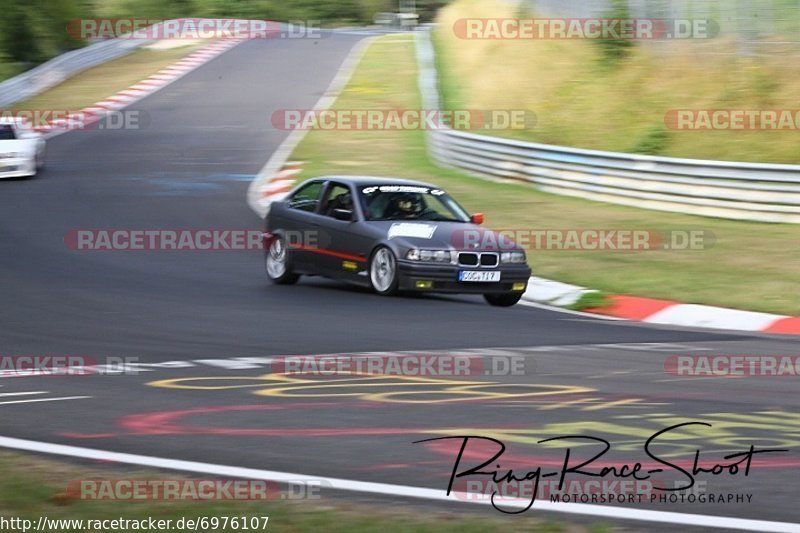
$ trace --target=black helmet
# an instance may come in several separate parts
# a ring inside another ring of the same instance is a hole
[[[394,203],[397,213],[404,216],[408,216],[417,215],[422,212],[422,203],[419,194],[411,193],[399,193],[394,199]]]

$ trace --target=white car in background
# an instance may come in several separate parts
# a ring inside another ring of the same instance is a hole
[[[0,117],[0,178],[5,178],[33,176],[43,167],[45,155],[45,141],[42,135],[34,130],[28,123],[18,118],[6,117]]]

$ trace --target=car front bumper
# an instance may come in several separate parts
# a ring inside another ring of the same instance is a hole
[[[526,264],[509,264],[501,265],[495,268],[471,268],[448,264],[445,265],[404,261],[398,261],[399,273],[399,289],[407,291],[485,294],[496,293],[524,292],[532,272],[531,268]],[[500,271],[500,282],[465,282],[459,281],[459,272],[463,270],[471,270]]]
[[[18,177],[31,176],[36,174],[36,165],[34,159],[13,158],[15,159],[0,159],[0,179]]]

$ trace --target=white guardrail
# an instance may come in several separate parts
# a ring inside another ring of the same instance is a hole
[[[483,177],[524,181],[545,192],[650,209],[731,219],[786,223],[800,223],[800,165],[767,164],[669,158],[590,150],[519,141],[446,129],[429,131],[428,144],[432,158],[439,164],[465,170]],[[437,75],[429,31],[420,31],[416,33],[419,83],[424,109],[440,109]]]
[[[118,38],[95,43],[85,47],[62,54],[28,71],[0,83],[0,108],[24,100],[49,89],[82,71],[125,55],[137,48],[152,42],[147,40]]]

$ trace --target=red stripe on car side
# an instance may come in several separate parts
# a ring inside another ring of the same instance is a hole
[[[357,256],[333,250],[298,244],[292,244],[290,247],[321,254],[358,262],[365,262],[366,258],[363,256]]]

